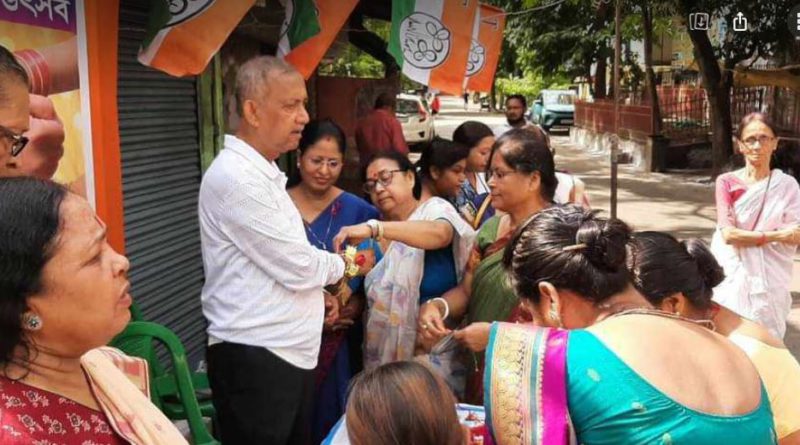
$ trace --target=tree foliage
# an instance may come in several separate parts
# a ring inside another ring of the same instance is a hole
[[[380,78],[384,77],[385,67],[382,63],[365,52],[357,48],[348,42],[342,44],[338,54],[334,58],[333,62],[320,67],[319,71],[320,75],[351,77],[366,78]],[[363,22],[368,31],[373,32],[385,40],[388,40],[390,29],[390,23],[385,21],[374,19],[367,19]]]

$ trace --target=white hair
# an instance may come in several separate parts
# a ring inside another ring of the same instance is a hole
[[[299,75],[299,73],[294,67],[283,60],[272,56],[256,56],[243,64],[239,69],[236,76],[235,94],[237,111],[241,117],[243,114],[243,105],[245,101],[253,99],[268,92],[269,81],[276,76],[288,74],[295,74]]]

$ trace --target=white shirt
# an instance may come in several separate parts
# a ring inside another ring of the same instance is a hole
[[[568,174],[560,172],[555,172],[555,175],[558,181],[558,184],[554,196],[554,202],[558,204],[570,204],[570,194],[573,188],[574,184],[574,180],[572,176]]]
[[[317,363],[324,317],[323,287],[339,280],[344,274],[344,261],[336,255],[313,247],[308,243],[301,215],[285,190],[286,178],[274,162],[267,160],[248,144],[234,136],[225,135],[225,148],[216,158],[203,177],[199,197],[199,218],[203,259],[206,279],[201,295],[203,312],[209,322],[208,333],[211,342],[224,341],[263,347],[295,366],[304,369],[313,369]]]
[[[500,137],[504,134],[512,129],[517,128],[536,127],[543,131],[547,137],[549,142],[549,135],[537,124],[535,124],[525,119],[524,124],[519,126],[515,127],[509,124],[507,120],[502,124],[495,127],[492,130],[496,138]]]
[[[478,195],[491,192],[486,179],[486,172],[476,172],[476,191]]]

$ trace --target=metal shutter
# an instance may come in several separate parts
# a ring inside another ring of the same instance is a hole
[[[206,323],[201,311],[200,294],[204,280],[197,212],[197,205],[201,174],[196,77],[175,78],[141,65],[135,58],[145,33],[148,3],[140,0],[122,0],[120,7],[119,68],[118,100],[121,147],[126,252],[131,262],[132,294],[147,320],[165,325],[176,333],[184,343],[192,366],[204,357]]]

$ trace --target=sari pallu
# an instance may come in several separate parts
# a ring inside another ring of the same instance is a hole
[[[519,311],[519,299],[514,292],[508,285],[507,276],[502,264],[503,252],[514,233],[510,232],[496,240],[501,217],[497,216],[487,221],[479,233],[467,269],[473,272],[473,276],[471,294],[467,314],[468,322],[493,322],[497,321],[516,322],[531,321]],[[466,395],[465,402],[475,404],[483,404],[483,385],[484,353],[474,353],[474,363],[467,378]]]
[[[739,314],[763,325],[779,338],[783,338],[786,328],[786,319],[791,308],[792,299],[789,289],[792,277],[792,265],[797,246],[783,243],[768,243],[762,246],[736,247],[725,243],[719,226],[712,238],[711,251],[725,272],[726,279],[714,289],[714,300]],[[800,224],[800,188],[794,178],[778,170],[772,170],[771,179],[765,179],[749,187],[746,191],[733,205],[737,229],[766,232],[783,229]]]
[[[497,445],[564,445],[577,443],[569,420],[567,389],[566,357],[569,331],[537,327],[529,324],[493,323],[487,350],[484,405],[486,413],[486,421]]]
[[[364,359],[365,370],[373,369],[386,363],[413,359],[415,350],[417,322],[419,310],[420,284],[422,280],[425,251],[411,247],[399,242],[392,242],[383,257],[367,275],[365,279],[365,286],[368,305]],[[443,199],[434,197],[421,204],[407,221],[431,221],[444,219],[454,227],[454,235],[452,243],[457,277],[460,282],[476,232],[461,217],[452,205]],[[449,369],[438,369],[453,387]]]
[[[133,445],[189,445],[172,423],[149,399],[149,380],[148,365],[145,360],[128,356],[116,349],[108,347],[101,347],[89,351],[81,357],[80,362],[90,384],[91,389],[98,403],[105,414],[111,427],[121,436]]]

